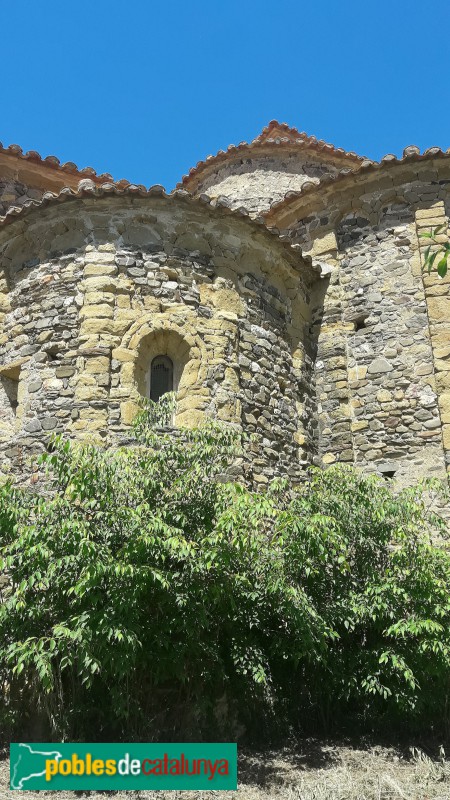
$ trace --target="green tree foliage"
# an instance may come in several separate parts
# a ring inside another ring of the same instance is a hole
[[[429,231],[420,234],[420,238],[425,238],[431,240],[424,253],[424,268],[430,273],[435,266],[439,277],[443,278],[446,276],[448,267],[448,260],[450,253],[450,242],[443,243],[438,242],[436,237],[443,233],[447,226],[443,224]]]
[[[56,440],[43,460],[48,471],[47,492],[38,494],[5,484],[0,491],[0,570],[7,578],[0,609],[0,663],[5,713],[24,724],[24,709],[41,709],[53,735],[85,738],[233,735],[241,724],[249,731],[274,718],[299,726],[326,725],[349,714],[363,723],[378,714],[393,719],[443,726],[448,719],[450,648],[450,558],[445,549],[432,547],[429,536],[444,533],[444,522],[428,509],[428,497],[435,485],[423,486],[394,495],[386,482],[342,467],[316,471],[295,491],[285,481],[276,481],[262,494],[223,479],[227,469],[239,454],[240,440],[234,429],[210,422],[196,430],[167,431],[171,408],[169,396],[157,408],[151,403],[136,421],[136,445],[114,450]]]

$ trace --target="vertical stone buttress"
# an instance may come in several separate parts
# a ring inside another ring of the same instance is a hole
[[[442,427],[442,436],[447,472],[450,471],[450,294],[450,273],[443,279],[439,277],[436,267],[439,260],[437,256],[431,273],[424,269],[423,276],[424,289],[428,314],[430,339],[433,356],[437,394]],[[424,268],[425,252],[430,243],[430,239],[421,237],[422,233],[433,231],[437,226],[444,226],[436,238],[438,245],[432,245],[432,251],[438,249],[439,244],[447,243],[449,239],[448,219],[443,201],[439,200],[431,204],[427,207],[416,210],[415,217],[416,228],[421,256],[422,267]]]
[[[348,346],[348,336],[354,327],[352,323],[344,320],[343,288],[341,284],[339,262],[336,237],[334,232],[330,232],[321,237],[317,237],[313,242],[311,254],[316,261],[323,264],[324,275],[319,283],[313,305],[313,318],[312,333],[317,342],[316,373],[316,386],[318,427],[318,452],[320,463],[330,464],[336,461],[343,462],[352,462],[354,458],[352,442],[352,426],[349,391]]]

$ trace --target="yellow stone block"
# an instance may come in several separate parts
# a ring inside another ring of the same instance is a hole
[[[135,366],[133,362],[124,362],[121,368],[120,372],[121,384],[130,384],[134,380],[135,370]]]
[[[199,284],[200,301],[204,305],[211,306],[219,310],[233,313],[239,316],[244,313],[245,305],[242,299],[236,290],[232,288],[219,288],[210,284]]]
[[[86,292],[91,292],[95,291],[104,292],[115,292],[118,286],[122,284],[119,278],[113,278],[105,276],[86,277],[79,285],[80,290]]]
[[[439,397],[439,406],[441,413],[446,413],[450,414],[450,391],[448,392],[443,392]]]
[[[107,414],[106,410],[89,408],[85,408],[80,410],[80,419],[84,419],[88,421],[106,423],[107,421]]]
[[[144,307],[148,310],[153,310],[159,312],[160,310],[161,303],[158,299],[149,295],[143,298],[144,303]]]
[[[20,375],[20,371],[22,367],[29,359],[29,357],[22,357],[0,367],[0,374],[4,376],[13,380],[19,380]]]
[[[79,432],[86,430],[87,426],[87,424],[86,420],[76,420],[71,424],[71,428],[76,431],[81,431]]]
[[[129,321],[125,320],[113,320],[105,318],[101,319],[86,319],[82,320],[80,333],[81,335],[92,334],[101,334],[105,333],[110,334],[115,334],[119,336],[123,335],[129,326]]]
[[[416,217],[419,223],[418,226],[421,230],[430,228],[434,228],[441,225],[445,223],[445,217],[436,212],[436,210],[430,209],[430,216],[421,218]],[[421,240],[420,242],[421,246],[424,241],[426,247],[426,240]]]
[[[346,358],[342,356],[332,357],[328,359],[327,365],[329,370],[334,369],[341,369],[346,367],[347,363]]]
[[[332,453],[327,453],[323,456],[322,460],[323,464],[331,464],[335,462],[336,462],[336,456]]]
[[[225,348],[228,342],[227,338],[218,334],[216,335],[207,334],[205,337],[205,341],[210,345],[217,348]]]
[[[118,361],[123,362],[132,362],[136,360],[138,355],[136,350],[129,349],[123,348],[115,348],[112,352],[112,358]]]
[[[426,289],[426,297],[448,295],[448,286],[441,283],[436,285],[430,286]]]
[[[416,210],[416,220],[420,220],[427,219],[434,216],[439,216],[444,217],[445,213],[444,208],[444,201],[436,201],[434,204],[427,208],[420,208]]]
[[[239,316],[244,313],[245,306],[239,294],[233,289],[221,289],[216,292],[216,300],[215,305],[217,309],[234,313]]]
[[[450,297],[430,297],[427,304],[430,320],[435,321],[443,321],[448,322],[450,327]]]
[[[337,249],[337,243],[335,234],[333,231],[328,233],[324,236],[320,238],[315,239],[312,245],[311,253],[314,257]]]
[[[136,311],[131,310],[123,308],[117,308],[116,313],[116,320],[120,322],[126,322],[128,326],[128,324],[135,321],[140,316],[137,316]]]
[[[235,331],[236,327],[235,320],[237,315],[233,315],[233,319],[229,319],[231,312],[217,312],[217,315],[210,321],[210,325],[218,335],[222,335],[227,332],[231,333]]]
[[[439,359],[435,359],[434,364],[435,369],[437,372],[441,372],[450,371],[450,362],[446,360]]]
[[[197,409],[190,409],[176,415],[176,425],[180,427],[186,427],[191,429],[197,427],[201,426],[206,421],[206,416],[204,412]]]
[[[215,287],[211,284],[200,284],[198,287],[200,296],[200,300],[201,304],[205,305],[214,306],[214,296],[216,291]]]
[[[235,421],[237,418],[236,411],[234,403],[230,402],[231,403],[226,403],[220,406],[217,413],[218,418],[225,421]]]
[[[270,481],[269,480],[267,476],[263,474],[254,474],[253,478],[255,482],[255,483],[262,484],[266,484]]]
[[[450,356],[450,343],[448,346],[444,347],[437,347],[433,350],[433,354],[436,359],[447,360]]]
[[[115,296],[113,292],[108,292],[90,291],[85,293],[84,298],[84,305],[94,305],[96,304],[101,305],[104,303],[113,304]]]
[[[90,251],[86,251],[85,256],[85,263],[92,263],[100,265],[113,264],[115,257],[113,252],[101,252],[99,246],[98,250]]]
[[[360,421],[356,422],[352,422],[351,425],[351,430],[354,432],[368,428],[368,422],[366,421]]]
[[[105,389],[96,385],[95,387],[81,386],[77,386],[76,391],[76,396],[77,400],[88,401],[105,400],[107,397],[107,393]]]
[[[131,307],[131,302],[130,298],[128,294],[118,294],[116,297],[116,303],[118,308],[130,309]]]
[[[113,307],[106,303],[102,303],[100,304],[86,305],[81,308],[80,313],[80,318],[112,318],[114,315],[114,311]]]
[[[446,450],[450,450],[450,425],[448,424],[444,424],[442,428],[442,433],[444,448]]]
[[[420,276],[422,272],[422,261],[419,252],[416,252],[410,259],[409,261],[412,274],[416,277]]]
[[[85,369],[87,373],[92,373],[96,374],[103,373],[108,373],[110,368],[110,361],[108,357],[104,356],[97,356],[95,357],[86,359],[86,364]]]
[[[438,275],[437,270],[433,268],[431,272],[425,271],[423,273],[423,282],[426,289],[426,295],[431,287],[444,287],[449,291],[450,275],[449,271],[443,279]]]
[[[436,383],[436,391],[440,397],[444,391],[450,390],[450,374],[447,370],[446,372],[438,372],[435,377]]]
[[[239,379],[234,369],[226,368],[225,371],[225,383],[230,387],[236,391],[239,391]]]
[[[207,395],[203,392],[197,391],[191,391],[190,393],[186,393],[183,398],[179,400],[177,407],[178,413],[183,413],[187,411],[198,409],[204,405],[204,400]],[[179,396],[177,394],[177,399]]]
[[[0,293],[0,308],[1,310],[6,312],[9,310],[10,306],[10,299],[8,294],[4,293]]]
[[[122,423],[126,425],[131,425],[131,424],[139,411],[139,406],[135,402],[131,401],[127,401],[120,404],[121,416]]]
[[[335,336],[340,333],[350,332],[354,332],[354,323],[351,322],[347,323],[340,322],[332,323],[322,326],[320,333],[320,339],[322,342],[322,338],[328,336]]]
[[[117,268],[115,265],[101,264],[87,264],[84,269],[84,277],[97,277],[104,276],[113,275],[117,273]]]
[[[79,374],[77,382],[77,386],[90,386],[94,387],[97,385],[97,381],[94,375],[89,375],[85,370]]]
[[[434,331],[431,337],[431,342],[434,352],[434,349],[442,348],[450,345],[450,323],[448,329],[442,327]]]

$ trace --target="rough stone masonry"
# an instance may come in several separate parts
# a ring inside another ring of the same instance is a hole
[[[233,146],[197,164],[169,196],[158,186],[147,189],[65,163],[14,147],[0,148],[0,427],[1,468],[26,474],[30,456],[42,451],[51,432],[110,445],[127,435],[142,396],[150,396],[154,364],[167,363],[178,402],[173,426],[194,426],[210,415],[252,434],[242,468],[248,481],[259,487],[278,474],[299,480],[308,464],[351,463],[407,485],[426,475],[444,477],[450,461],[450,279],[423,272],[424,232],[442,224],[440,242],[448,241],[450,150],[406,148],[401,159],[388,155],[378,164],[320,141],[274,121],[252,143]]]

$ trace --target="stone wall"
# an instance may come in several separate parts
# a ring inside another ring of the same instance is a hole
[[[230,157],[226,162],[210,168],[201,173],[193,191],[197,195],[204,193],[211,197],[223,196],[229,199],[233,208],[244,207],[252,214],[256,215],[266,210],[274,203],[282,199],[289,191],[298,191],[306,181],[317,182],[322,176],[337,173],[338,169],[334,164],[321,161],[319,157],[309,153],[298,146],[291,149],[274,145],[264,152],[259,147],[257,153],[237,158]]]
[[[429,165],[422,165],[420,174],[395,176],[375,175],[352,185],[350,180],[341,188],[338,182],[321,201],[306,203],[284,232],[291,241],[298,243],[322,265],[324,275],[313,300],[313,316],[318,345],[316,365],[317,405],[319,424],[319,452],[323,463],[346,461],[397,479],[400,484],[408,484],[425,475],[443,476],[450,437],[446,436],[450,338],[449,279],[443,282],[435,275],[423,277],[420,251],[427,243],[419,237],[420,232],[446,220],[443,201],[435,198],[447,195],[446,173],[440,182],[431,180]]]
[[[13,468],[31,453],[43,450],[48,432],[60,432],[81,439],[116,442],[129,428],[145,385],[144,377],[154,355],[167,354],[175,361],[179,376],[175,425],[197,425],[208,415],[243,428],[252,438],[245,448],[244,474],[255,485],[266,483],[273,475],[289,473],[295,479],[311,455],[311,380],[312,358],[308,341],[310,292],[316,276],[304,261],[263,228],[224,209],[213,209],[189,198],[85,195],[26,211],[0,231],[2,333],[0,338],[1,418],[1,447]]]
[[[7,465],[22,465],[29,454],[43,449],[49,431],[111,443],[128,433],[141,396],[148,391],[148,369],[154,356],[166,354],[174,361],[177,390],[176,425],[197,425],[208,415],[240,427],[249,437],[243,471],[252,485],[262,485],[274,475],[287,474],[297,481],[308,463],[348,462],[408,485],[424,475],[443,476],[450,460],[450,279],[422,273],[426,231],[441,224],[440,242],[448,242],[450,159],[442,155],[418,156],[413,147],[404,162],[393,160],[338,175],[331,158],[328,166],[304,147],[271,145],[204,165],[195,179],[198,201],[181,191],[168,199],[157,186],[147,194],[138,188],[109,184],[99,190],[91,180],[83,180],[75,196],[68,187],[58,198],[47,199],[0,225],[0,445]],[[42,166],[8,158],[9,173],[2,166],[4,202],[24,203],[42,191]],[[229,207],[248,205],[254,218],[288,190],[303,188],[299,195],[267,213],[267,223],[278,227],[271,234],[264,226]],[[212,204],[205,201],[204,193],[229,197]],[[65,176],[55,169],[52,180],[65,183]],[[299,247],[313,258],[313,266],[297,252]]]
[[[40,200],[43,194],[43,190],[30,187],[18,181],[4,178],[0,174],[0,216],[4,215],[10,206],[22,206],[26,202],[32,200]]]
[[[427,309],[421,277],[417,270],[417,242],[413,213],[407,205],[396,202],[382,208],[376,225],[352,215],[341,221],[337,232],[344,305],[343,318],[354,323],[354,328],[347,333],[347,356],[352,435],[355,461],[364,466],[374,464],[383,474],[394,473],[406,483],[412,474],[441,473],[443,468],[441,428],[428,327]]]

